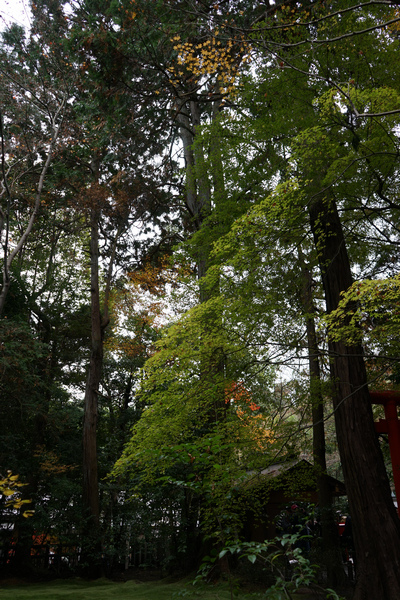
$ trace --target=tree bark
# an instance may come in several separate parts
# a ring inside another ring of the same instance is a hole
[[[356,583],[354,600],[398,600],[400,596],[400,523],[391,496],[389,482],[374,427],[372,410],[367,383],[367,377],[361,346],[347,346],[343,341],[336,342],[329,341],[336,432],[352,519],[357,562]],[[332,198],[324,198],[316,196],[310,206],[309,213],[311,226],[318,254],[325,295],[327,311],[331,312],[337,307],[341,292],[349,288],[352,282],[349,258],[337,208]]]
[[[303,274],[303,305],[306,317],[307,342],[309,357],[310,389],[313,432],[313,453],[314,465],[317,471],[318,504],[321,519],[322,553],[321,561],[327,569],[327,582],[329,587],[336,588],[343,588],[347,583],[346,575],[342,564],[339,533],[335,521],[332,506],[333,501],[332,490],[326,475],[327,468],[326,463],[326,453],[324,415],[324,400],[322,390],[320,363],[320,355],[315,326],[315,310],[312,291],[312,277],[309,269],[305,263],[300,250],[299,252]]]
[[[98,271],[98,215],[96,209],[91,210],[91,233],[90,248],[91,270],[91,354],[86,387],[84,404],[85,408],[83,430],[83,501],[93,525],[98,526],[99,519],[98,479],[97,472],[97,447],[96,440],[98,405],[98,392],[101,376],[103,353],[103,334],[101,323]]]
[[[106,278],[102,311],[100,303],[99,268],[99,224],[101,216],[100,198],[96,198],[90,212],[90,275],[91,297],[91,353],[87,378],[84,403],[83,440],[83,504],[86,527],[85,536],[88,542],[87,547],[84,552],[93,566],[89,571],[92,576],[101,575],[100,505],[98,475],[97,438],[98,400],[99,389],[102,377],[104,332],[109,323],[109,302],[112,278],[118,241],[127,223],[127,219],[122,219],[118,227],[112,242]],[[99,164],[98,159],[94,159],[92,165],[93,174],[98,179]]]
[[[103,332],[100,308],[100,301],[98,267],[99,252],[98,247],[98,228],[99,212],[98,208],[92,208],[90,218],[91,237],[90,242],[91,284],[91,353],[84,400],[83,440],[83,500],[84,516],[86,524],[85,531],[89,546],[83,550],[85,562],[89,559],[92,564],[96,563],[95,556],[100,551],[99,521],[100,513],[99,500],[97,444],[98,393],[101,377],[103,358]]]

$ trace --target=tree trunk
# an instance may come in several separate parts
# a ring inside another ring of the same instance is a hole
[[[374,427],[372,409],[368,391],[366,370],[361,346],[348,346],[343,342],[330,341],[329,345],[337,438],[352,519],[357,562],[356,581],[354,600],[398,600],[400,596],[400,523],[391,496],[388,478]],[[338,211],[333,199],[315,198],[309,209],[311,226],[318,254],[328,313],[336,308],[340,299],[340,293],[349,288],[352,282],[350,265]]]
[[[84,551],[84,560],[89,560],[93,563],[95,556],[100,551],[99,526],[99,497],[97,451],[97,427],[98,405],[98,392],[101,379],[103,356],[103,331],[101,319],[98,268],[98,228],[99,210],[92,207],[90,222],[91,231],[90,248],[91,274],[91,352],[84,403],[83,440],[83,497],[84,517],[86,521],[85,534],[88,533],[88,547]]]
[[[186,489],[184,494],[184,499],[182,519],[182,523],[185,533],[185,542],[186,546],[184,554],[180,556],[182,566],[185,572],[189,573],[198,568],[202,542],[202,536],[201,531],[198,525],[199,519],[200,508],[202,504],[202,497],[194,493],[190,490]]]
[[[202,143],[195,138],[200,129],[201,119],[200,108],[197,102],[191,101],[186,103],[180,102],[179,107],[178,120],[180,124],[179,131],[184,151],[186,178],[186,205],[191,219],[190,228],[199,231],[203,224],[204,219],[210,214],[211,206],[211,192],[208,171]],[[197,276],[200,281],[206,275],[208,264],[209,246],[197,248],[195,259],[197,264]],[[208,296],[200,282],[200,302],[207,300]]]
[[[302,263],[303,279],[303,304],[306,316],[306,327],[309,358],[310,389],[313,431],[313,453],[314,465],[317,470],[318,505],[320,510],[322,545],[322,554],[321,561],[327,570],[327,583],[330,588],[342,588],[348,583],[341,559],[340,539],[333,512],[332,504],[333,500],[332,490],[326,475],[326,453],[324,415],[324,404],[320,366],[320,354],[317,340],[314,315],[315,311],[313,300],[311,274],[304,262],[300,252],[299,252]]]

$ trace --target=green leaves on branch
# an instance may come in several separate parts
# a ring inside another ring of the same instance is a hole
[[[212,448],[219,448],[219,455],[226,457],[218,464],[223,464],[229,453],[232,458],[242,444],[247,450],[258,443],[255,438],[251,443],[245,420],[250,418],[253,437],[258,429],[264,432],[265,422],[258,426],[257,409],[250,392],[239,383],[244,358],[240,343],[229,333],[229,303],[226,298],[216,297],[190,310],[176,323],[171,326],[157,345],[157,353],[146,362],[139,394],[146,408],[139,423],[134,427],[133,436],[116,468],[121,469],[126,462],[135,462],[143,469],[155,472],[165,472],[178,462],[185,465],[205,463],[209,465],[209,456],[216,456]]]
[[[317,584],[317,576],[318,566],[311,563],[309,559],[305,557],[299,547],[299,543],[307,537],[297,532],[261,542],[238,542],[227,545],[217,554],[205,557],[201,566],[195,582],[207,577],[214,563],[230,555],[235,556],[242,560],[246,559],[253,564],[258,563],[262,564],[264,569],[272,574],[275,579],[275,584],[270,585],[263,596],[272,600],[280,600],[284,598],[292,598],[292,593],[296,593],[301,588],[307,588],[321,597],[333,600],[341,600],[333,589],[324,589]]]
[[[351,345],[363,342],[368,350],[376,350],[388,353],[398,352],[399,345],[400,317],[400,275],[391,278],[378,280],[367,280],[355,282],[343,295],[337,309],[324,317],[324,321],[328,329],[329,336],[335,341],[342,340]]]

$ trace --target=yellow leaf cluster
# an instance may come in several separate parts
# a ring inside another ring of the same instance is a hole
[[[222,93],[229,93],[234,91],[236,77],[240,66],[250,61],[251,53],[250,45],[244,38],[221,40],[218,29],[213,36],[200,43],[182,42],[179,35],[172,37],[171,42],[176,42],[173,48],[178,53],[177,66],[170,67],[169,71],[171,75],[170,82],[176,85],[185,74],[185,70],[197,77],[217,75],[217,79]]]
[[[393,32],[395,33],[400,32],[400,10],[399,8],[395,8],[392,15],[392,19],[399,19],[399,21],[395,22],[388,26],[388,29]]]
[[[12,508],[18,510],[25,504],[30,504],[32,500],[25,499],[21,499],[20,495],[19,488],[28,485],[18,481],[20,475],[12,475],[12,471],[8,471],[7,476],[0,479],[0,494],[5,497],[10,499],[5,502],[6,507]],[[22,513],[25,518],[33,515],[34,511],[32,510],[27,510]]]
[[[72,470],[76,467],[72,465],[64,465],[59,462],[59,458],[54,452],[50,451],[45,451],[44,446],[39,446],[35,452],[34,456],[41,459],[40,466],[40,470],[45,473],[49,475],[59,475],[67,472]]]

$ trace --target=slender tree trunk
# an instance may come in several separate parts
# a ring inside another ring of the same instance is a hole
[[[200,508],[202,501],[202,497],[194,493],[190,490],[185,490],[182,519],[182,526],[184,526],[186,547],[184,556],[181,556],[182,564],[185,571],[189,573],[198,567],[199,563],[202,541],[198,525]]]
[[[328,586],[335,588],[344,586],[347,582],[341,559],[340,540],[338,531],[335,521],[332,506],[333,499],[330,485],[326,475],[326,452],[324,418],[324,404],[320,366],[320,355],[315,326],[315,310],[312,291],[312,276],[300,252],[299,253],[302,264],[303,278],[303,303],[306,319],[307,342],[309,357],[310,390],[312,409],[313,439],[313,453],[314,465],[317,470],[318,502],[321,518],[322,552],[322,563],[326,566]]]
[[[87,544],[83,551],[83,560],[90,563],[90,575],[97,576],[100,557],[100,542],[99,519],[100,515],[99,500],[97,445],[98,393],[101,377],[103,357],[103,331],[101,318],[98,267],[99,252],[98,247],[98,223],[100,211],[96,208],[92,208],[90,218],[91,237],[90,242],[90,256],[91,274],[90,278],[91,292],[91,353],[84,402],[83,441],[83,500],[84,516],[86,523],[84,534]]]
[[[347,346],[344,342],[329,341],[336,431],[352,519],[357,562],[356,584],[354,600],[398,600],[400,596],[400,523],[391,496],[388,478],[374,427],[372,410],[367,384],[367,377],[361,346]],[[336,308],[340,299],[340,293],[349,288],[352,282],[351,271],[339,215],[334,201],[316,196],[309,209],[311,225],[318,253],[328,313]]]
[[[99,493],[97,445],[98,397],[102,375],[104,331],[109,323],[109,300],[112,276],[115,260],[118,240],[127,222],[122,220],[115,235],[112,245],[107,273],[102,311],[100,304],[99,265],[99,223],[101,216],[100,201],[99,197],[90,210],[90,275],[91,297],[91,351],[84,402],[83,441],[83,500],[84,516],[86,523],[85,537],[87,541],[87,546],[84,551],[84,560],[89,558],[91,567],[88,572],[93,577],[101,574],[100,502]],[[99,168],[98,161],[94,159],[92,167],[94,174],[98,174]]]

